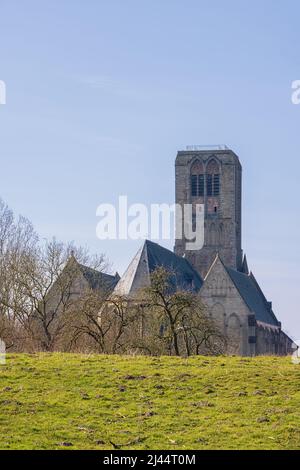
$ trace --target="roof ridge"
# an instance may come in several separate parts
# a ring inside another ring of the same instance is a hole
[[[134,292],[141,284],[150,282],[150,276],[153,271],[160,266],[166,269],[174,272],[172,284],[183,289],[189,286],[196,291],[200,289],[203,283],[202,278],[193,266],[188,260],[181,257],[169,249],[161,245],[150,240],[146,239],[130,263],[127,269],[116,286],[116,290],[130,292]]]
[[[137,268],[140,262],[141,257],[145,247],[145,241],[144,243],[138,250],[133,257],[127,268],[117,283],[114,290],[118,290],[118,287],[122,289],[122,285],[124,282],[129,280],[130,282],[128,290],[130,292],[131,289],[136,275]],[[130,274],[132,267],[134,268],[134,273]]]
[[[218,251],[207,273],[204,278],[204,282],[205,281],[213,268],[213,267],[219,259],[221,262],[225,269],[226,267],[221,259],[219,255],[219,253]]]
[[[240,296],[247,306],[252,313],[252,309],[248,302],[244,296],[240,291],[240,289],[231,273],[233,271],[239,274],[246,276],[247,279],[248,277],[249,276],[242,272],[236,271],[232,268],[229,267],[224,264],[223,264],[230,278],[237,290]]]
[[[105,272],[89,266],[87,266],[83,264],[77,262],[78,265],[82,273],[82,270],[87,270],[98,275],[108,276],[114,278],[115,278],[115,275],[111,274]],[[83,273],[84,275],[84,272]]]
[[[256,314],[257,320],[262,321],[258,316],[263,316],[267,317],[263,321],[266,323],[273,324],[269,322],[272,319],[278,327],[279,323],[276,316],[268,304],[268,302],[263,292],[255,278],[252,272],[248,274],[235,270],[232,268],[225,266],[226,269],[231,279],[248,308]],[[248,289],[246,283],[245,285],[241,284],[239,285],[238,278],[248,282]],[[255,290],[249,294],[249,288]],[[269,321],[267,319],[269,315]]]
[[[261,288],[252,271],[250,271],[249,276],[249,277],[255,285],[262,297],[270,313],[276,321],[278,324],[278,320],[275,314],[270,306],[270,302],[267,299]]]
[[[145,254],[145,258],[147,265],[147,273],[150,279],[149,265],[148,258],[148,244],[149,240],[145,239],[144,244],[143,243],[140,255],[138,264],[137,264],[131,285],[133,285],[137,275],[138,267],[140,266],[140,262],[144,252]]]
[[[250,271],[249,276],[249,278],[253,281],[260,292],[262,296],[266,303],[268,303],[268,301],[259,285],[252,271]]]

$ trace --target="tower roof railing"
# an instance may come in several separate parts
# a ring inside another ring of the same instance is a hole
[[[229,150],[228,146],[224,144],[218,144],[216,145],[187,145],[185,150],[188,151],[195,151],[212,150]]]

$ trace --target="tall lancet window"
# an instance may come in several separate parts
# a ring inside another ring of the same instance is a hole
[[[200,197],[204,196],[204,171],[203,164],[198,160],[196,161],[195,161],[191,168],[191,195],[194,197]]]
[[[214,160],[211,160],[208,165],[206,169],[206,190],[207,196],[219,196],[220,192],[220,174],[219,167],[218,163]]]

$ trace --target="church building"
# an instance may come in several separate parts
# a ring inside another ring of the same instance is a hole
[[[253,273],[249,270],[246,257],[243,253],[241,243],[242,219],[242,169],[238,156],[231,150],[226,147],[218,147],[212,149],[192,148],[178,152],[175,165],[175,185],[176,203],[180,205],[191,204],[193,208],[200,203],[204,209],[204,246],[198,250],[186,250],[187,239],[181,238],[176,239],[174,253],[153,242],[145,241],[143,245],[114,289],[114,293],[133,297],[138,290],[149,284],[151,272],[158,266],[163,266],[176,272],[179,287],[196,291],[213,319],[229,340],[228,353],[249,356],[264,354],[286,355],[292,352],[293,342],[283,330],[272,308],[272,303],[267,300]]]

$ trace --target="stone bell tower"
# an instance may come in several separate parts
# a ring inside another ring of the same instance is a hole
[[[180,256],[185,255],[204,279],[218,252],[224,264],[237,270],[242,270],[241,227],[241,191],[242,169],[237,155],[225,146],[208,147],[192,146],[183,151],[179,151],[176,158],[175,169],[176,203],[181,205],[192,204],[193,212],[196,204],[204,204],[204,246],[198,250],[187,250],[185,237],[175,240],[175,253]]]

